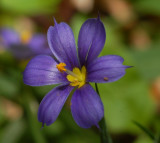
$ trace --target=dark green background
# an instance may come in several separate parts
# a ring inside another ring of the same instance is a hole
[[[73,30],[77,42],[78,33],[83,22],[88,18],[97,17],[98,11],[106,29],[106,42],[103,50],[99,56],[114,54],[122,56],[125,60],[124,64],[134,66],[127,70],[125,76],[119,80],[113,83],[98,84],[105,111],[105,118],[114,143],[153,143],[138,127],[133,124],[133,120],[140,123],[157,135],[160,130],[160,79],[159,81],[160,73],[160,13],[160,0],[95,0],[94,3],[84,4],[81,5],[78,1],[74,3],[70,0],[0,0],[0,28],[9,27],[16,29],[20,25],[26,21],[29,21],[30,25],[34,32],[41,32],[46,34],[49,26],[54,25],[53,16],[60,22],[67,22]],[[18,60],[0,44],[0,143],[86,143],[100,143],[99,131],[94,127],[90,129],[83,129],[76,125],[71,115],[70,111],[69,102],[67,102],[55,123],[48,127],[46,125],[42,130],[37,118],[37,112],[39,104],[42,99],[54,86],[35,87],[31,87],[23,84],[22,75],[26,65],[30,59],[24,60]]]

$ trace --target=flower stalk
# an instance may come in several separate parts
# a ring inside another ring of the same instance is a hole
[[[112,141],[110,135],[109,135],[105,120],[104,116],[101,121],[99,123],[100,129],[101,143],[112,143]],[[100,94],[98,88],[97,83],[95,83],[96,92],[97,92],[100,97]]]

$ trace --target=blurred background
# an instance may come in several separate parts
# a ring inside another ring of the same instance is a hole
[[[99,12],[106,29],[106,42],[103,50],[100,56],[114,54],[122,56],[125,60],[124,64],[135,66],[127,70],[126,75],[122,78],[114,83],[98,84],[105,111],[105,118],[114,143],[154,143],[151,139],[132,122],[136,121],[153,132],[157,136],[160,131],[160,27],[160,0],[44,0],[0,0],[0,143],[64,143],[100,143],[99,131],[94,127],[90,129],[82,129],[75,123],[71,115],[69,103],[66,103],[56,122],[50,126],[45,126],[42,130],[37,118],[37,112],[39,104],[42,99],[54,86],[32,87],[23,84],[22,75],[26,65],[32,57],[43,53],[51,55],[47,42],[46,37],[47,30],[50,25],[54,25],[53,18],[54,16],[58,22],[65,22],[69,24],[73,30],[74,35],[77,43],[78,33],[82,24],[86,19],[96,17]]]

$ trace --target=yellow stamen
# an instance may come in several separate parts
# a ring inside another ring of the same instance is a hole
[[[68,81],[72,82],[69,84],[72,86],[78,86],[79,89],[81,87],[85,84],[86,80],[86,69],[84,65],[81,70],[80,72],[80,69],[76,67],[74,68],[73,69],[73,73],[75,74],[71,74],[67,75],[67,77]]]
[[[66,71],[65,66],[67,65],[64,63],[58,63],[60,64],[56,65],[57,69],[61,72]]]
[[[61,72],[65,72],[64,71],[68,74],[66,78],[67,78],[70,83],[71,86],[78,86],[79,89],[81,87],[85,84],[86,80],[86,69],[84,65],[81,70],[78,68],[77,67],[73,68],[73,71],[71,71],[65,68],[66,64],[64,63],[58,63],[60,64],[56,65],[57,69]]]
[[[20,35],[22,43],[27,44],[31,38],[31,32],[27,31],[22,31]]]

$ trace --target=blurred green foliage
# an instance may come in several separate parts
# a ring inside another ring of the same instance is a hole
[[[135,0],[135,2],[133,2],[134,5],[138,12],[142,13],[143,14],[149,14],[160,15],[160,11],[159,4],[160,6],[160,1],[156,0]]]
[[[55,12],[58,4],[61,0],[45,0],[47,1],[41,0],[1,0],[0,3],[2,10],[12,13],[17,14],[23,15],[22,14],[32,15],[48,13],[52,13]]]
[[[155,133],[160,131],[159,107],[156,103],[160,103],[155,97],[151,91],[153,82],[160,76],[160,34],[158,34],[160,30],[158,29],[160,12],[159,6],[160,4],[159,0],[131,0],[128,1],[133,8],[136,19],[125,25],[116,19],[109,10],[104,12],[101,7],[97,7],[99,11],[106,30],[106,42],[103,50],[100,56],[112,54],[122,56],[125,60],[124,64],[134,66],[130,69],[127,69],[126,75],[121,79],[113,83],[102,84],[98,84],[99,89],[104,106],[105,112],[105,118],[112,136],[115,143],[152,143],[152,141],[141,131],[133,124],[133,120],[137,121],[147,127],[152,129]],[[55,123],[48,127],[41,129],[41,125],[37,119],[37,112],[39,104],[42,99],[55,85],[40,87],[31,87],[23,84],[22,73],[26,65],[30,59],[26,60],[18,60],[4,48],[0,48],[0,143],[26,143],[30,142],[39,143],[46,143],[50,142],[59,143],[96,143],[100,142],[98,129],[94,127],[87,130],[80,128],[74,121],[71,115],[68,102],[64,107],[60,115]],[[28,18],[34,23],[35,30],[47,32],[46,28],[50,22],[50,19],[54,16],[61,22],[63,18],[67,21],[73,30],[74,35],[77,43],[78,38],[78,34],[81,26],[86,19],[97,16],[97,11],[95,14],[94,10],[87,14],[76,11],[74,6],[68,6],[69,4],[62,0],[0,0],[0,23],[1,27],[8,26],[14,27],[16,21],[21,16]],[[140,27],[149,38],[149,43],[150,44],[146,44],[148,41],[143,43],[144,38],[142,34],[142,39],[136,38],[139,34],[134,37],[131,36],[133,31],[135,32],[137,27]],[[140,40],[145,46],[139,47],[133,42],[135,40]],[[15,111],[17,112],[16,116],[10,113]],[[128,141],[131,135],[132,140]],[[36,19],[38,17],[43,20]],[[125,136],[125,139],[120,137]],[[64,10],[67,9],[68,13]]]

